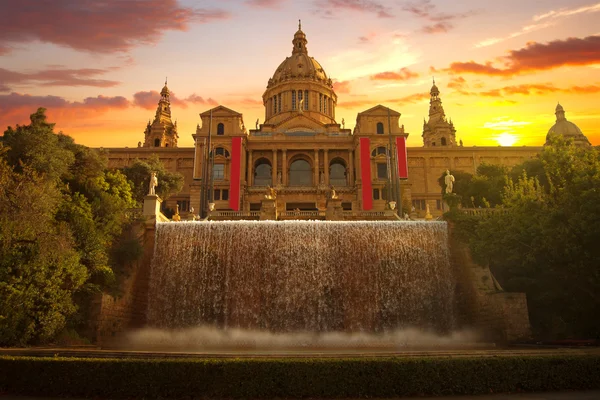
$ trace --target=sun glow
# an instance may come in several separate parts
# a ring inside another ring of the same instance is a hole
[[[502,146],[512,146],[518,139],[516,135],[506,132],[504,132],[496,136],[495,140]]]

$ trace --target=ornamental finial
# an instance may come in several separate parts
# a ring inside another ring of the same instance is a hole
[[[299,19],[299,30],[301,30],[301,19]]]

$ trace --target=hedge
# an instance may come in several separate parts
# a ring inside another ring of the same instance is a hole
[[[156,398],[209,397],[228,398],[319,397],[323,398],[427,396],[502,393],[515,392],[600,389],[600,355],[554,356],[466,357],[451,358],[433,357],[422,358],[298,359],[281,358],[275,359],[120,359],[0,357],[0,392],[31,395],[124,398]]]

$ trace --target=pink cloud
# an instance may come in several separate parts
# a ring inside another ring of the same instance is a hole
[[[313,3],[315,4],[316,13],[321,14],[326,17],[333,18],[341,11],[345,11],[345,10],[363,13],[372,13],[381,18],[393,18],[389,8],[384,5],[384,3],[372,0],[317,0]]]
[[[288,0],[247,0],[246,3],[247,4],[252,7],[261,8],[274,8],[272,9],[278,8],[285,2]]]
[[[82,86],[105,87],[113,87],[119,84],[119,82],[110,80],[98,79],[97,76],[107,73],[107,70],[90,68],[76,69],[67,69],[61,66],[53,66],[47,69],[34,72],[18,72],[0,68],[0,86],[8,87],[9,84],[32,84],[40,86]]]
[[[68,0],[41,1],[37,0],[6,1],[0,16],[0,52],[8,52],[11,44],[28,43],[37,40],[79,50],[104,53],[125,52],[136,46],[156,43],[167,30],[184,31],[193,23],[205,23],[230,18],[229,12],[218,9],[194,8],[181,5],[179,0],[121,0],[117,1],[99,0],[79,0],[75,2]]]
[[[569,38],[565,40],[556,40],[545,44],[533,42],[529,43],[522,49],[509,51],[509,55],[501,58],[504,64],[502,67],[495,67],[491,61],[481,64],[473,61],[465,62],[453,62],[447,70],[453,73],[467,73],[497,76],[510,76],[568,66],[582,66],[600,63],[600,36],[590,36],[583,38]]]
[[[350,93],[351,83],[350,81],[334,81],[333,85],[334,91],[338,93],[342,93],[346,94]]]

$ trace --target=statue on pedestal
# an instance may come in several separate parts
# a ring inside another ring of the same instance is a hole
[[[265,199],[273,200],[276,199],[276,190],[272,187],[269,184],[267,187],[267,192],[265,195]]]
[[[453,184],[454,186],[455,179],[453,175],[451,175],[449,170],[447,170],[446,173],[444,180],[446,186],[445,193],[449,194],[452,193],[453,189]]]
[[[337,195],[335,190],[333,186],[331,186],[330,194],[330,198],[333,199],[338,199],[338,195]]]
[[[172,221],[178,222],[181,221],[181,218],[179,214],[179,204],[176,204],[176,209],[175,213],[172,217]]]
[[[156,195],[155,191],[155,187],[158,186],[158,182],[156,174],[156,172],[152,172],[151,175],[149,185],[149,191],[148,195]]]

